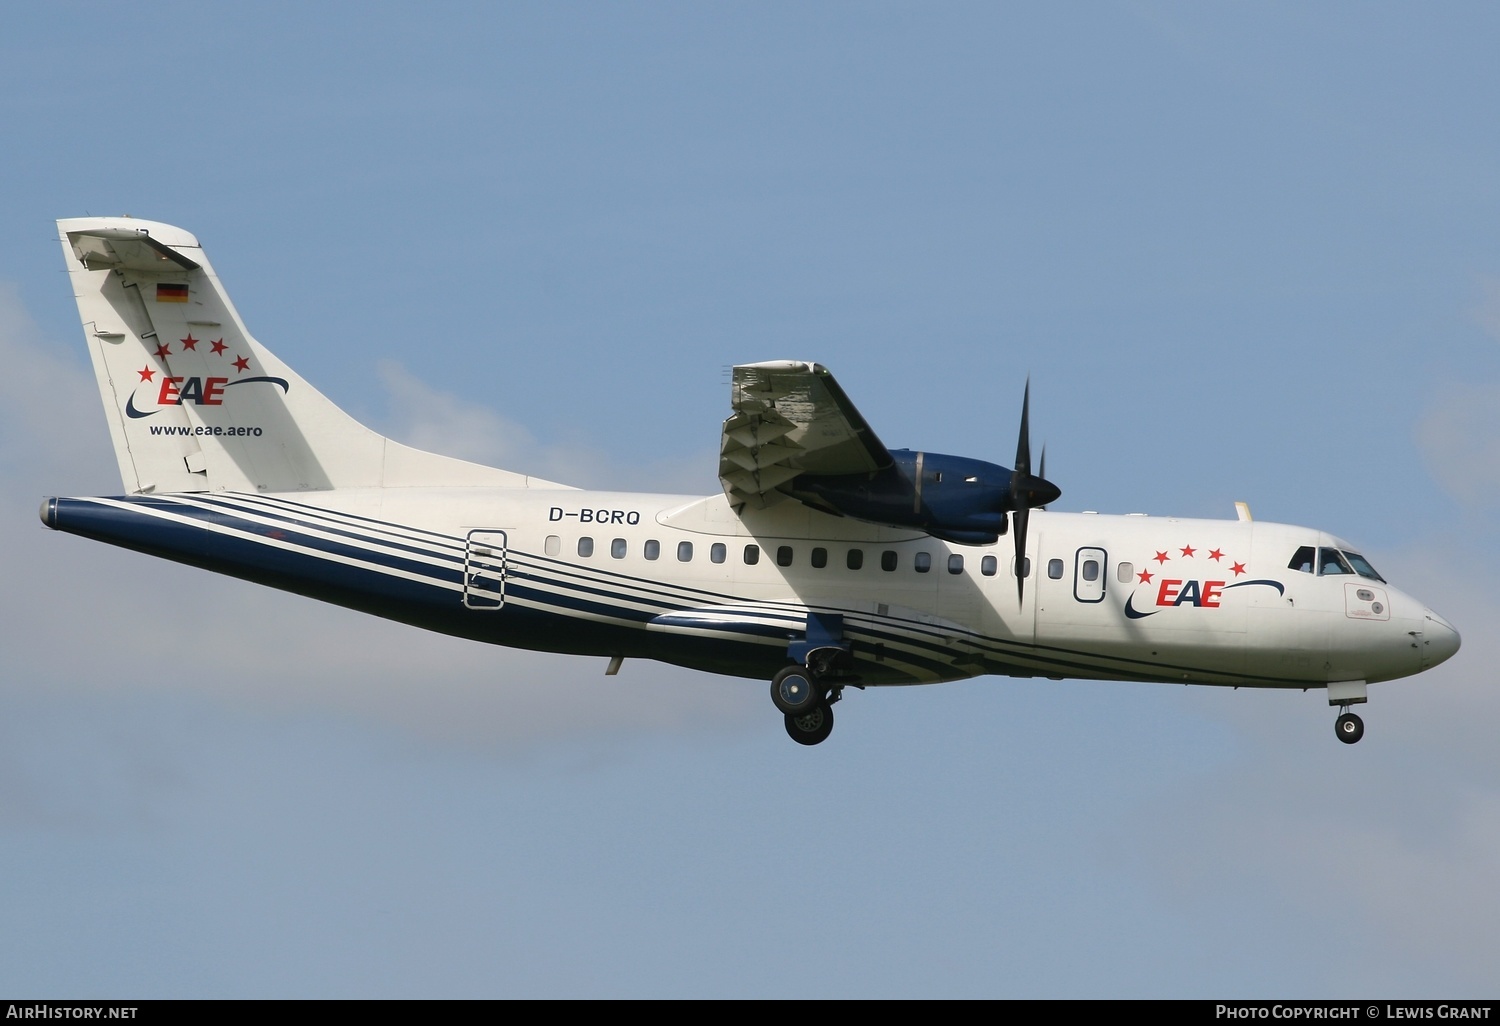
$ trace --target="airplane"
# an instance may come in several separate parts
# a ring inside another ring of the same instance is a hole
[[[1340,742],[1360,741],[1368,684],[1415,675],[1454,656],[1461,638],[1450,622],[1387,582],[1354,546],[1319,530],[1253,520],[1242,502],[1234,521],[1051,511],[1061,491],[1031,466],[1027,383],[1013,468],[957,456],[886,447],[824,366],[796,360],[734,366],[718,471],[723,491],[706,496],[590,491],[415,449],[380,435],[351,418],[250,335],[193,234],[167,224],[124,217],[60,219],[58,232],[120,470],[123,495],[44,499],[39,516],[49,527],[459,637],[507,646],[604,658],[610,676],[630,657],[770,682],[771,699],[793,741],[816,746],[831,735],[834,707],[848,689],[927,684],[991,675],[1326,690]]]

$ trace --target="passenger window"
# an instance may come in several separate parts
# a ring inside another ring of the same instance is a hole
[[[898,563],[898,555],[896,551],[892,550],[883,550],[881,557],[881,569],[888,572],[896,571]]]
[[[1084,561],[1082,568],[1082,577],[1084,581],[1092,583],[1098,580],[1100,576],[1100,564],[1095,560],[1090,559]]]
[[[577,544],[577,555],[581,557],[591,557],[594,550],[594,543],[592,537],[580,537]]]
[[[916,553],[913,558],[913,566],[915,571],[919,573],[928,573],[931,567],[931,556],[928,552],[922,551]]]
[[[1031,569],[1031,562],[1029,557],[1022,557],[1018,562],[1013,556],[1012,561],[1012,568],[1013,576],[1017,576],[1021,578],[1029,578]]]
[[[846,565],[849,570],[858,570],[862,568],[863,562],[863,553],[861,549],[849,549],[846,558]]]
[[[1129,562],[1122,562],[1117,564],[1117,579],[1119,583],[1126,584],[1132,583],[1134,577],[1133,564]]]
[[[677,559],[682,562],[690,562],[693,557],[693,543],[689,541],[681,541],[677,547]]]
[[[616,538],[611,543],[611,557],[617,559],[621,559],[625,557],[627,550],[627,541],[622,538]]]
[[[556,556],[560,554],[560,537],[555,535],[550,535],[545,538],[544,548],[545,554],[549,556]]]
[[[754,565],[758,564],[760,553],[759,546],[754,544],[746,544],[743,555],[745,565]]]
[[[1063,560],[1056,558],[1052,558],[1048,563],[1047,573],[1050,579],[1062,579],[1064,568]]]
[[[947,564],[948,572],[952,575],[962,575],[964,568],[964,558],[962,554],[954,553],[949,556]]]
[[[660,541],[653,539],[645,542],[643,549],[644,559],[656,561],[660,555]]]
[[[1302,546],[1297,549],[1288,566],[1291,569],[1310,574],[1315,572],[1314,561],[1315,557],[1314,548],[1310,546]]]
[[[710,554],[711,562],[717,564],[721,564],[725,562],[727,554],[727,549],[724,543],[714,543],[711,547]]]
[[[1350,574],[1354,573],[1337,549],[1330,548],[1322,548],[1319,552],[1319,575],[1334,575]]]
[[[810,559],[812,567],[820,569],[826,567],[827,563],[828,555],[826,548],[816,547],[811,550]]]
[[[792,547],[783,545],[778,547],[776,555],[776,561],[778,566],[787,567],[791,565],[793,560],[793,551]]]
[[[998,561],[996,557],[992,555],[985,555],[981,561],[981,572],[983,576],[994,576],[997,572]]]

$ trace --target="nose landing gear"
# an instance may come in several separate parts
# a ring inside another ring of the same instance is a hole
[[[1329,682],[1327,686],[1327,695],[1329,704],[1338,706],[1340,713],[1335,722],[1335,734],[1340,741],[1346,744],[1356,744],[1364,735],[1364,725],[1362,719],[1350,710],[1350,706],[1367,702],[1367,683],[1363,680]]]
[[[1339,740],[1346,744],[1356,744],[1364,735],[1364,725],[1362,719],[1355,713],[1345,711],[1335,720],[1335,733]],[[1342,707],[1347,710],[1347,706]]]

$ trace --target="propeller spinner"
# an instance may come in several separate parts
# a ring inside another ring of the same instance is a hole
[[[1008,500],[1011,512],[1015,544],[1018,602],[1023,601],[1026,560],[1026,544],[1030,509],[1041,508],[1060,497],[1060,490],[1043,476],[1033,476],[1030,471],[1029,418],[1029,378],[1025,390],[1016,459],[1011,478]],[[1041,471],[1045,474],[1045,449],[1043,449]]]

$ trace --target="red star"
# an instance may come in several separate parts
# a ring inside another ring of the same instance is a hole
[[[222,338],[211,343],[212,352],[217,355],[221,354],[227,350],[227,346],[223,343]]]
[[[184,350],[194,350],[199,340],[195,339],[190,333],[187,337],[180,340]]]
[[[139,373],[141,381],[149,381],[153,379],[155,372],[153,369],[148,368],[144,368],[137,373]]]
[[[1154,575],[1148,571],[1142,570],[1138,575],[1140,583],[1150,583],[1152,580]]]
[[[1158,551],[1153,558],[1160,563],[1164,564],[1169,558],[1164,551]]]
[[[1181,553],[1183,557],[1193,557],[1195,553],[1196,549],[1191,546],[1181,547]]]
[[[244,357],[240,357],[233,361],[234,366],[241,372],[242,372],[248,369],[248,359]]]
[[[1219,561],[1222,556],[1221,550],[1215,549],[1210,551],[1208,558],[1215,561]]]
[[[1245,571],[1245,565],[1242,563],[1234,563],[1231,569],[1235,576],[1242,575]]]
[[[169,355],[170,352],[168,343],[160,343],[155,351],[155,355],[159,358],[164,358]]]

